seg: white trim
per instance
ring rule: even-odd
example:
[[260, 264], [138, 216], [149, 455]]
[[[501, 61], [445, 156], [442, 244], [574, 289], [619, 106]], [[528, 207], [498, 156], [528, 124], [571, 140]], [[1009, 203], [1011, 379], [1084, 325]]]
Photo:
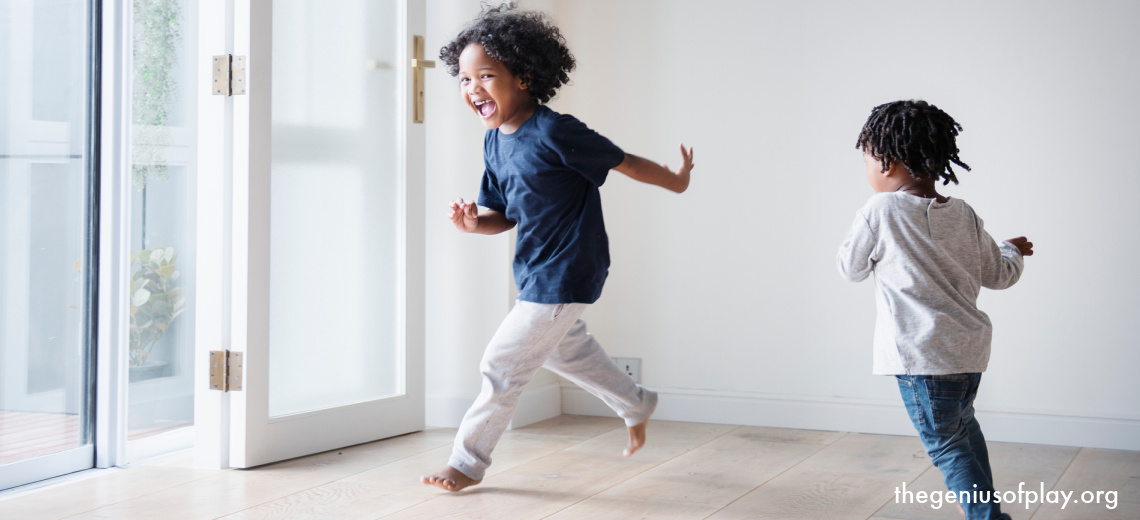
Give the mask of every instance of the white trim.
[[97, 355], [96, 400], [95, 466], [102, 469], [127, 463], [125, 442], [127, 403], [127, 392], [125, 348], [129, 334], [129, 317], [127, 313], [130, 243], [129, 113], [130, 51], [126, 42], [131, 41], [130, 4], [122, 0], [112, 0], [103, 3], [103, 36], [101, 85], [100, 204]]
[[[230, 394], [209, 389], [209, 351], [229, 349], [229, 280], [226, 275], [227, 259], [231, 241], [226, 223], [230, 217], [232, 204], [229, 186], [232, 175], [231, 140], [233, 121], [233, 97], [215, 96], [199, 80], [196, 84], [198, 128], [198, 157], [196, 225], [196, 278], [194, 378], [194, 454], [196, 467], [220, 469], [229, 467], [229, 436]], [[226, 28], [232, 24], [233, 6], [226, 2], [205, 2], [199, 5], [197, 78], [212, 78], [212, 56], [233, 53]]]
[[[654, 418], [664, 420], [899, 435], [915, 435], [914, 429], [906, 415], [902, 403], [891, 400], [863, 400], [790, 395], [776, 395], [667, 388], [657, 388], [660, 399]], [[1005, 410], [979, 409], [977, 415], [983, 427], [987, 440], [1131, 450], [1140, 450], [1140, 418], [1102, 417]], [[616, 416], [602, 401], [575, 386], [561, 386], [562, 412], [566, 414]]]
[[122, 470], [122, 468], [114, 468], [98, 469], [92, 468], [71, 473], [48, 479], [35, 482], [21, 486], [0, 491], [0, 503], [6, 500], [12, 499], [29, 494], [78, 482], [92, 478], [99, 477]]
[[192, 449], [194, 445], [195, 433], [193, 425], [132, 441], [127, 442], [127, 457], [132, 465], [147, 460], [159, 457], [176, 452]]
[[1006, 411], [978, 410], [977, 415], [988, 440], [1129, 450], [1140, 450], [1140, 420], [1132, 419]]
[[[520, 396], [518, 405], [508, 429], [518, 428], [563, 414], [562, 404], [564, 397], [561, 385], [556, 381], [541, 386], [525, 388]], [[479, 394], [444, 394], [438, 393], [426, 395], [426, 424], [431, 427], [458, 427], [464, 415]], [[581, 415], [597, 415], [584, 413]]]
[[88, 445], [60, 452], [7, 464], [0, 467], [0, 490], [16, 487], [91, 468], [95, 450], [93, 445]]
[[[271, 116], [271, 33], [272, 17], [271, 3], [259, 0], [233, 0], [232, 51], [235, 56], [246, 56], [246, 94], [227, 98], [227, 105], [232, 107], [231, 141], [226, 145], [232, 148], [232, 176], [228, 180], [231, 199], [227, 201], [230, 211], [225, 227], [230, 237], [227, 256], [229, 284], [228, 288], [229, 314], [228, 338], [223, 337], [230, 350], [243, 353], [243, 391], [230, 394], [229, 451], [228, 466], [243, 468], [265, 463], [258, 457], [248, 457], [247, 448], [267, 447], [260, 429], [268, 415], [268, 302], [257, 298], [268, 295], [268, 234], [269, 158], [264, 152], [270, 141], [267, 123]], [[258, 125], [262, 131], [252, 131], [251, 125]], [[251, 292], [256, 301], [250, 301]]]

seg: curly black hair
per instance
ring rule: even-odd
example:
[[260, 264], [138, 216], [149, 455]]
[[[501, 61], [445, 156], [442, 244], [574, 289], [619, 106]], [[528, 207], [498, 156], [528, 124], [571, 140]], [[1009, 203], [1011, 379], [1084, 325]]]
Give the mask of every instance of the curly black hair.
[[494, 7], [484, 4], [481, 14], [453, 40], [440, 49], [440, 58], [447, 66], [448, 73], [455, 77], [458, 73], [459, 54], [471, 43], [481, 44], [488, 55], [504, 64], [512, 74], [523, 79], [532, 100], [537, 104], [543, 104], [553, 98], [560, 87], [569, 82], [569, 72], [573, 70], [575, 62], [559, 29], [541, 12], [516, 10], [517, 4], [513, 2]]
[[959, 159], [956, 137], [963, 128], [952, 117], [935, 106], [921, 100], [906, 100], [883, 104], [875, 107], [859, 134], [856, 146], [882, 162], [883, 170], [888, 170], [890, 161], [896, 161], [904, 165], [912, 176], [920, 180], [942, 180], [944, 185], [958, 180], [950, 163], [954, 163], [969, 171], [970, 167]]

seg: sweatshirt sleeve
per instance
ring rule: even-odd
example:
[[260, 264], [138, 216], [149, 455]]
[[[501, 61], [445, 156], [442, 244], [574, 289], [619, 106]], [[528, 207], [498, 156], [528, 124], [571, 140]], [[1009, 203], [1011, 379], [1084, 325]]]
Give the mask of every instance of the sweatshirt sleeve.
[[1013, 285], [1018, 281], [1023, 270], [1024, 260], [1018, 248], [1010, 242], [1002, 242], [1000, 247], [985, 230], [981, 219], [976, 217], [980, 252], [982, 259], [982, 286], [991, 289], [1004, 289]]
[[866, 279], [873, 271], [877, 259], [872, 257], [876, 243], [876, 237], [863, 213], [859, 212], [856, 216], [849, 232], [841, 246], [837, 255], [837, 264], [840, 275], [848, 281], [858, 282]]

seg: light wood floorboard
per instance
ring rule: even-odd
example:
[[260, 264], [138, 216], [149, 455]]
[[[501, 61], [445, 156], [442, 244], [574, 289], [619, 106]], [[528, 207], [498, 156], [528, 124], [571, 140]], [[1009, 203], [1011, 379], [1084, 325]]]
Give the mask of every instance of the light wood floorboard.
[[[375, 468], [371, 470], [268, 502], [226, 517], [226, 519], [267, 519], [288, 518], [292, 519], [349, 518], [370, 519], [396, 512], [434, 498], [440, 494], [438, 488], [422, 485], [417, 477], [430, 474], [443, 468], [451, 452], [451, 444]], [[489, 477], [543, 456], [562, 450], [580, 442], [570, 437], [547, 436], [508, 432], [501, 441], [494, 453], [494, 465], [487, 471]]]
[[620, 428], [532, 462], [485, 479], [482, 484], [465, 493], [440, 495], [433, 499], [391, 515], [380, 517], [388, 520], [453, 519], [487, 520], [543, 518], [733, 430], [734, 426], [658, 421], [653, 421], [650, 426], [647, 445], [632, 457], [626, 458], [621, 455], [627, 440], [626, 428]]
[[[801, 519], [916, 520], [961, 518], [952, 504], [935, 510], [928, 505], [895, 503], [894, 491], [906, 481], [908, 490], [943, 491], [942, 479], [915, 437], [876, 435], [661, 421], [650, 422], [647, 446], [630, 458], [621, 457], [627, 431], [619, 418], [563, 416], [506, 433], [494, 454], [494, 462], [482, 484], [456, 494], [419, 484], [419, 476], [442, 469], [448, 459], [455, 430], [439, 428], [246, 470], [197, 470], [189, 453], [0, 500], [0, 519], [285, 519], [429, 519], [560, 520]], [[998, 489], [1017, 489], [1018, 483], [1065, 491], [1117, 491], [1116, 506], [1073, 504], [1002, 508], [1018, 520], [1088, 519], [1140, 519], [1140, 452], [992, 442], [989, 446]]]
[[601, 519], [625, 520], [632, 518], [672, 519], [705, 518], [843, 436], [836, 432], [816, 432], [756, 427], [742, 427], [574, 505], [551, 517], [558, 520]]
[[709, 517], [716, 520], [739, 519], [867, 519], [882, 506], [888, 489], [915, 478], [930, 464], [926, 461], [917, 459], [911, 454], [922, 446], [916, 437], [848, 434]]
[[[1084, 520], [1140, 519], [1140, 452], [1132, 451], [1082, 448], [1053, 489], [1072, 493], [1071, 502], [1062, 509], [1061, 505], [1043, 504], [1032, 519], [1037, 520], [1079, 519]], [[1100, 504], [1094, 502], [1098, 491], [1105, 492], [1116, 491], [1116, 506], [1109, 510], [1108, 495], [1101, 495]], [[1072, 503], [1087, 491], [1094, 503]]]
[[81, 439], [78, 416], [73, 414], [37, 413], [33, 412], [19, 412], [0, 410], [0, 465], [61, 451], [79, 446]]
[[[1001, 491], [1018, 489], [1020, 483], [1025, 483], [1025, 487], [1052, 489], [1064, 470], [1077, 455], [1079, 448], [1071, 447], [1022, 444], [990, 441], [987, 445], [990, 454], [991, 468], [994, 472], [995, 489]], [[958, 520], [962, 518], [955, 504], [941, 503], [937, 509], [930, 504], [906, 503], [895, 503], [894, 497], [877, 513], [877, 517], [901, 520]], [[942, 475], [938, 469], [932, 466], [914, 481], [907, 483], [906, 492], [937, 492], [944, 496], [947, 490]], [[1030, 504], [1028, 509], [1021, 504], [1014, 507], [1002, 507], [1003, 511], [1017, 518], [1030, 518], [1040, 504]], [[913, 457], [929, 460], [926, 452], [920, 449]]]
[[99, 508], [71, 518], [82, 519], [141, 519], [154, 518], [154, 511], [164, 511], [162, 520], [217, 518], [278, 499], [282, 497], [354, 475], [385, 464], [450, 444], [455, 431], [442, 429], [433, 429], [387, 440], [355, 446], [246, 470], [223, 471], [217, 475], [127, 501]]

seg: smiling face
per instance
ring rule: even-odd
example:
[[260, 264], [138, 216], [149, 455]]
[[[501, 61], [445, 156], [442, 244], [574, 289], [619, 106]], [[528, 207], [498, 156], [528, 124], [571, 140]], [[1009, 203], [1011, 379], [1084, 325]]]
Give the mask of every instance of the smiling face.
[[499, 130], [504, 133], [511, 134], [533, 114], [536, 106], [526, 89], [525, 83], [520, 77], [516, 76], [501, 62], [488, 55], [481, 44], [471, 42], [461, 53], [459, 59], [459, 79], [461, 96], [466, 104], [479, 116], [486, 128]]

